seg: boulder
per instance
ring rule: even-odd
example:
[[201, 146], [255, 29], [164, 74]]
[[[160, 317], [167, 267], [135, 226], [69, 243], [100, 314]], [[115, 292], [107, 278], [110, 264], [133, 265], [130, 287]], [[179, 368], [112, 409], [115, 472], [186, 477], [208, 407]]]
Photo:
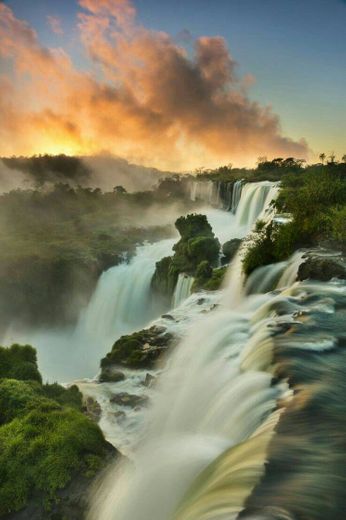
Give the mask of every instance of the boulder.
[[337, 278], [346, 279], [346, 267], [345, 262], [340, 258], [334, 257], [312, 256], [307, 258], [307, 260], [299, 266], [297, 277], [299, 281], [310, 279], [322, 281], [327, 281], [333, 278]]
[[110, 366], [109, 367], [105, 367], [102, 371], [99, 377], [99, 382], [112, 382], [114, 383], [119, 382], [125, 380], [125, 376], [124, 373], [114, 367]]

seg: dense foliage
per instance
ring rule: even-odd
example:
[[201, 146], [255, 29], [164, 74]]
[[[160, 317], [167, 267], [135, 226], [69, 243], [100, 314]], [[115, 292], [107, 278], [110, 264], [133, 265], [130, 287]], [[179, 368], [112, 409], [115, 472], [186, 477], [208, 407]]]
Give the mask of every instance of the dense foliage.
[[76, 475], [81, 474], [88, 478], [92, 477], [102, 467], [108, 448], [100, 429], [82, 413], [82, 396], [76, 386], [66, 389], [58, 385], [42, 385], [41, 378], [37, 368], [35, 350], [29, 346], [14, 345], [10, 349], [0, 348], [0, 516], [25, 507], [29, 500], [35, 500], [47, 509], [58, 499], [57, 493], [68, 484]]
[[132, 255], [137, 244], [147, 240], [157, 240], [171, 235], [174, 231], [169, 217], [158, 219], [161, 210], [174, 215], [186, 212], [185, 200], [172, 196], [165, 197], [164, 211], [162, 204], [162, 194], [157, 192], [127, 193], [117, 187], [113, 192], [103, 193], [99, 189], [73, 188], [65, 184], [59, 184], [49, 189], [27, 190], [18, 190], [0, 195], [0, 329], [14, 318], [33, 324], [45, 322], [54, 324], [76, 319], [80, 308], [88, 299], [101, 271], [123, 260], [123, 254]]
[[277, 211], [289, 214], [291, 221], [285, 224], [271, 224], [267, 226], [258, 225], [257, 232], [253, 246], [249, 249], [244, 261], [244, 269], [247, 274], [251, 273], [256, 267], [288, 258], [297, 248], [319, 245], [326, 245], [340, 249], [345, 248], [346, 230], [345, 220], [346, 212], [346, 164], [331, 164], [324, 166], [311, 166], [302, 171], [287, 175], [282, 178], [280, 193], [275, 204]]

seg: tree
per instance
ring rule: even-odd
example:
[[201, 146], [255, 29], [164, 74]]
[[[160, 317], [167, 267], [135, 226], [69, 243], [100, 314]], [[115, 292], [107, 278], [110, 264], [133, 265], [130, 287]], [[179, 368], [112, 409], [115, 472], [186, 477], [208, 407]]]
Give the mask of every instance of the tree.
[[343, 155], [341, 161], [342, 159], [342, 162], [346, 163], [346, 154]]
[[121, 186], [116, 186], [113, 188], [113, 192], [115, 193], [122, 194], [127, 193], [126, 189], [123, 186], [119, 185]]
[[321, 153], [319, 156], [320, 161], [321, 159], [321, 161], [323, 165], [326, 158], [326, 154], [325, 153]]
[[334, 152], [331, 152], [329, 156], [330, 162], [329, 160], [329, 164], [334, 164], [335, 162], [336, 156]]

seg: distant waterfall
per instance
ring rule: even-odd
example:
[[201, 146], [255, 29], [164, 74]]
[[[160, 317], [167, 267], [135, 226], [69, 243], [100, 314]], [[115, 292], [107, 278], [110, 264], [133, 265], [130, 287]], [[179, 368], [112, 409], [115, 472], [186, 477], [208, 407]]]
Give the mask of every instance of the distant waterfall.
[[190, 198], [193, 201], [201, 201], [215, 207], [222, 207], [220, 196], [220, 186], [212, 181], [205, 181], [193, 180], [189, 182]]
[[234, 215], [236, 213], [241, 196], [243, 185], [243, 180], [239, 180], [234, 183], [232, 191], [232, 200], [230, 209]]
[[194, 278], [183, 273], [181, 273], [178, 277], [177, 283], [174, 292], [172, 302], [172, 307], [175, 308], [179, 306], [182, 302], [190, 296], [192, 287], [194, 280]]

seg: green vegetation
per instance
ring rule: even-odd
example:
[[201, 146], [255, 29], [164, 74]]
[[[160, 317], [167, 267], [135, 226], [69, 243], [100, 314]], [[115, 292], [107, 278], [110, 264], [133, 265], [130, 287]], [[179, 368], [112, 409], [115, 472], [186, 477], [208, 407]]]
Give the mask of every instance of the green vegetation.
[[104, 465], [109, 449], [99, 428], [82, 413], [82, 397], [77, 387], [66, 389], [58, 385], [42, 385], [41, 378], [37, 368], [35, 350], [29, 346], [14, 345], [10, 349], [0, 348], [0, 516], [25, 508], [29, 500], [35, 500], [44, 509], [48, 510], [56, 504], [59, 498], [59, 491], [66, 487], [78, 474], [88, 479], [94, 476]]
[[346, 191], [346, 165], [333, 163], [325, 166], [320, 165], [310, 166], [301, 171], [284, 176], [282, 180], [280, 193], [275, 204], [278, 211], [291, 214], [291, 221], [285, 224], [272, 224], [268, 226], [258, 225], [256, 236], [253, 246], [249, 249], [244, 261], [244, 270], [248, 275], [257, 267], [270, 263], [286, 259], [298, 248], [320, 245], [325, 245], [341, 249], [345, 248], [346, 229], [345, 225]]
[[197, 270], [195, 279], [192, 288], [192, 292], [196, 292], [201, 290], [214, 291], [220, 289], [226, 274], [227, 270], [227, 266], [212, 269], [208, 263], [209, 262], [204, 261], [199, 265]]
[[90, 176], [91, 172], [79, 157], [73, 157], [62, 154], [53, 156], [45, 154], [40, 156], [24, 157], [1, 158], [2, 161], [8, 168], [25, 172], [32, 178], [37, 187], [42, 186], [47, 182], [58, 181], [81, 183]]
[[173, 256], [164, 258], [156, 264], [156, 269], [152, 281], [152, 287], [155, 292], [163, 296], [169, 301], [172, 297], [177, 280], [180, 273], [185, 273], [191, 276], [196, 276], [199, 270], [204, 272], [204, 276], [207, 271], [212, 273], [212, 268], [218, 265], [220, 246], [219, 240], [215, 237], [211, 227], [205, 215], [191, 214], [185, 217], [181, 217], [176, 221], [175, 225], [180, 234], [181, 238], [173, 247], [175, 252]]
[[18, 190], [0, 195], [0, 331], [14, 318], [30, 324], [59, 324], [63, 322], [72, 322], [77, 318], [80, 307], [88, 301], [100, 273], [105, 269], [122, 261], [124, 252], [130, 257], [134, 252], [136, 245], [146, 240], [153, 241], [171, 236], [174, 230], [168, 223], [170, 217], [162, 217], [160, 226], [153, 225], [161, 211], [180, 215], [186, 211], [186, 202], [178, 197], [168, 195], [165, 199], [165, 207], [162, 206], [162, 195], [158, 191], [131, 193], [116, 188], [113, 192], [104, 193], [97, 189], [77, 187], [73, 188], [66, 184], [58, 184], [48, 189]]
[[0, 347], [0, 378], [5, 378], [34, 381], [42, 382], [42, 379], [37, 367], [37, 361], [36, 352], [34, 348], [28, 345], [22, 346], [15, 344], [8, 348]]

